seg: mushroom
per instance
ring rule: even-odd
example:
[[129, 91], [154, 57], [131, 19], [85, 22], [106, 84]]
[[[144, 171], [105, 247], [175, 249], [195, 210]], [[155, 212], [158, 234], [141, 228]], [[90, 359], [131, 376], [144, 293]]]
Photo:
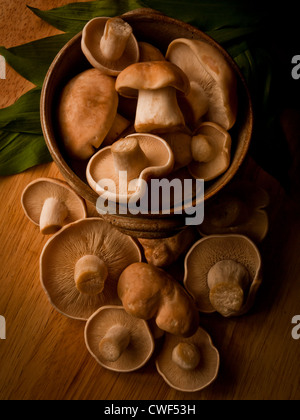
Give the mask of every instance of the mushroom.
[[116, 118], [118, 103], [118, 96], [115, 90], [115, 80], [111, 77], [104, 74], [99, 70], [95, 69], [89, 69], [74, 77], [64, 88], [58, 106], [58, 119], [61, 136], [65, 149], [70, 156], [76, 159], [82, 160], [87, 159], [95, 153], [95, 149], [99, 148], [112, 126]]
[[60, 230], [63, 226], [80, 219], [87, 218], [87, 210], [85, 201], [75, 193], [75, 191], [65, 182], [57, 179], [47, 178], [39, 178], [28, 184], [22, 194], [21, 203], [26, 216], [36, 225], [40, 227], [40, 232], [45, 235], [50, 235]]
[[139, 42], [140, 57], [139, 62], [160, 61], [166, 61], [164, 56], [160, 50], [152, 45], [152, 44], [145, 42]]
[[85, 342], [88, 350], [98, 363], [102, 366], [112, 371], [123, 372], [131, 372], [139, 369], [146, 364], [151, 357], [154, 351], [154, 340], [146, 321], [132, 317], [120, 306], [105, 306], [97, 310], [88, 320], [85, 327]]
[[128, 67], [119, 74], [116, 83], [116, 89], [119, 94], [128, 98], [138, 98], [135, 122], [135, 128], [137, 132], [148, 132], [157, 133], [175, 131], [185, 126], [184, 118], [178, 104], [177, 97], [177, 92], [186, 95], [189, 93], [190, 85], [188, 78], [179, 67], [166, 61], [153, 61], [149, 62], [137, 63]]
[[89, 21], [85, 26], [82, 33], [82, 38], [81, 47], [85, 56], [92, 66], [100, 70], [104, 73], [110, 76], [117, 76], [123, 70], [130, 65], [139, 61], [139, 47], [130, 25], [119, 17], [110, 18], [106, 17], [98, 17]]
[[187, 129], [179, 131], [159, 134], [170, 146], [173, 152], [175, 162], [173, 171], [175, 171], [184, 167], [190, 164], [193, 159], [191, 150], [192, 136], [190, 132]]
[[131, 315], [146, 320], [150, 320], [154, 317], [158, 327], [162, 330], [172, 334], [187, 337], [194, 334], [199, 324], [199, 319], [197, 310], [193, 301], [182, 286], [170, 275], [162, 269], [146, 263], [141, 262], [132, 264], [123, 271], [119, 279], [118, 286], [118, 294], [122, 302], [124, 309]]
[[262, 281], [261, 258], [259, 251], [256, 246], [250, 239], [243, 235], [235, 235], [212, 235], [201, 239], [195, 243], [186, 256], [185, 261], [185, 269], [184, 284], [186, 289], [193, 297], [200, 312], [209, 313], [218, 312], [225, 317], [238, 316], [242, 315], [249, 311], [253, 304], [258, 290]]
[[264, 189], [248, 181], [240, 181], [234, 183], [229, 186], [218, 195], [206, 203], [206, 215], [202, 224], [198, 229], [201, 235], [204, 236], [215, 234], [228, 234], [233, 233], [246, 235], [255, 242], [260, 243], [267, 235], [269, 223], [268, 219], [268, 215], [265, 209], [269, 203], [269, 195]]
[[163, 347], [156, 360], [157, 371], [161, 375], [168, 385], [177, 390], [185, 392], [194, 392], [202, 390], [211, 384], [217, 377], [219, 371], [220, 361], [219, 351], [213, 345], [212, 340], [208, 333], [199, 326], [198, 329], [194, 335], [188, 338], [183, 339], [167, 333], [166, 335]]
[[230, 164], [231, 142], [231, 137], [229, 133], [220, 126], [214, 123], [206, 122], [201, 124], [192, 139], [191, 144], [191, 148], [193, 160], [188, 167], [190, 174], [197, 179], [203, 179], [207, 181], [213, 180], [225, 172], [228, 168]]
[[[126, 202], [133, 197], [137, 199], [143, 196], [145, 192], [145, 183], [151, 178], [157, 178], [168, 174], [172, 171], [174, 164], [174, 157], [171, 148], [164, 140], [157, 136], [149, 134], [139, 134], [135, 133], [117, 141], [111, 146], [102, 149], [92, 157], [88, 164], [86, 173], [88, 182], [92, 189], [100, 195], [105, 194], [107, 199], [116, 202]], [[114, 181], [112, 186], [106, 184], [106, 180]]]
[[[166, 55], [166, 59], [175, 64], [183, 70], [188, 77], [192, 87], [194, 98], [189, 102], [193, 109], [195, 116], [199, 119], [202, 117], [199, 111], [199, 105], [204, 113], [205, 120], [219, 124], [226, 130], [232, 128], [235, 123], [237, 115], [237, 79], [234, 71], [223, 53], [214, 46], [204, 41], [181, 38], [173, 40], [168, 48]], [[198, 96], [198, 100], [195, 100], [195, 96]]]
[[117, 284], [119, 276], [126, 267], [134, 262], [141, 261], [141, 252], [133, 239], [117, 230], [100, 218], [88, 218], [70, 224], [66, 226], [46, 243], [40, 258], [40, 267], [41, 283], [52, 305], [61, 313], [71, 318], [82, 320], [87, 320], [99, 307], [110, 304], [119, 306], [120, 302], [117, 293]]
[[144, 251], [145, 257], [148, 263], [160, 267], [165, 267], [169, 266], [178, 260], [181, 255], [188, 251], [196, 239], [196, 230], [192, 227], [188, 227], [183, 230], [174, 236], [169, 238], [159, 239], [149, 239], [139, 238], [139, 241], [143, 247]]

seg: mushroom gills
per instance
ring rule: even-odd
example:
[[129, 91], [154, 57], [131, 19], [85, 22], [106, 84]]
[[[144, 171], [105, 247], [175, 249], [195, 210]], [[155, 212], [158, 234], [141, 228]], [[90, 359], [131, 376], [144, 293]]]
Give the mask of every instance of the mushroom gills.
[[46, 235], [54, 233], [61, 229], [64, 223], [64, 221], [68, 215], [68, 210], [65, 204], [56, 197], [50, 197], [45, 200], [40, 216], [40, 229], [41, 233]]
[[104, 290], [105, 282], [108, 276], [108, 270], [106, 264], [98, 257], [94, 255], [86, 255], [79, 259], [75, 265], [74, 276], [75, 283], [77, 288], [81, 293], [89, 295], [95, 295], [100, 294]]
[[112, 362], [116, 362], [121, 356], [128, 346], [130, 342], [130, 333], [129, 329], [124, 326], [120, 325], [115, 325], [109, 329], [105, 335], [101, 340], [99, 344], [99, 352], [101, 356], [105, 361]]
[[124, 52], [127, 45], [129, 39], [132, 33], [132, 29], [131, 26], [120, 18], [112, 18], [107, 21], [105, 26], [104, 33], [100, 41], [100, 48], [103, 55], [106, 59], [111, 61], [115, 61], [121, 58]]

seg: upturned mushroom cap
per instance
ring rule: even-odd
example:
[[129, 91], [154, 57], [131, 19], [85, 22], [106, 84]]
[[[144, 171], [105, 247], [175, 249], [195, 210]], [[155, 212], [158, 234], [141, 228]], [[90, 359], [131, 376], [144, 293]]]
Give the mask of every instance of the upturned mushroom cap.
[[[239, 316], [248, 312], [254, 303], [256, 295], [262, 281], [261, 257], [259, 251], [256, 246], [250, 239], [243, 235], [233, 235], [212, 235], [201, 239], [195, 243], [186, 256], [185, 261], [185, 270], [184, 283], [185, 287], [193, 297], [199, 311], [205, 313], [211, 313], [216, 312], [216, 308], [212, 305], [211, 298], [212, 289], [217, 286], [213, 293], [222, 291], [219, 287], [222, 287], [224, 292], [229, 291], [232, 298], [240, 299], [241, 291], [244, 298], [238, 310], [230, 310], [230, 304], [227, 311], [223, 311], [222, 315], [227, 317], [232, 316]], [[216, 265], [221, 262], [226, 262], [226, 266], [221, 281], [209, 285], [209, 274], [212, 269], [217, 269]], [[233, 263], [233, 268], [232, 273], [238, 273], [238, 282], [232, 281], [227, 271], [228, 261]], [[244, 275], [240, 276], [243, 273], [236, 267], [240, 265], [243, 266], [245, 271], [249, 273], [249, 283], [247, 287], [244, 281]], [[226, 284], [239, 286], [230, 290], [226, 288]]]
[[213, 180], [225, 172], [229, 168], [231, 157], [231, 137], [229, 133], [220, 126], [214, 123], [206, 122], [201, 124], [194, 136], [192, 137], [191, 148], [193, 160], [188, 166], [189, 172], [194, 178], [203, 179], [207, 181]]
[[120, 301], [117, 294], [117, 285], [119, 276], [126, 267], [134, 262], [141, 261], [141, 254], [139, 248], [132, 238], [121, 233], [106, 222], [99, 218], [88, 218], [73, 223], [66, 226], [46, 243], [40, 258], [40, 269], [41, 283], [52, 305], [61, 313], [71, 318], [82, 320], [87, 320], [99, 307], [110, 304], [119, 305]]
[[76, 194], [74, 190], [65, 182], [57, 179], [47, 178], [39, 178], [27, 185], [22, 194], [21, 203], [26, 216], [36, 225], [40, 227], [41, 233], [46, 235], [51, 234], [56, 232], [64, 226], [77, 220], [87, 218], [87, 213], [86, 204], [84, 200]]
[[63, 143], [67, 153], [74, 158], [83, 160], [88, 158], [95, 153], [95, 149], [99, 148], [114, 123], [117, 112], [118, 102], [118, 96], [115, 90], [115, 80], [96, 69], [89, 69], [78, 75], [69, 82], [63, 90], [58, 107], [58, 117], [59, 127]]
[[120, 372], [131, 372], [139, 369], [146, 364], [152, 355], [154, 350], [154, 340], [146, 321], [135, 318], [130, 315], [120, 306], [104, 306], [98, 310], [88, 319], [85, 329], [85, 339], [86, 345], [90, 353], [100, 365], [110, 370]]
[[123, 70], [130, 65], [139, 61], [139, 47], [136, 39], [129, 24], [120, 18], [97, 17], [87, 23], [83, 30], [81, 47], [84, 54], [92, 66], [111, 76], [117, 76]]
[[219, 371], [220, 361], [219, 352], [214, 346], [210, 337], [206, 331], [199, 327], [197, 331], [193, 336], [183, 339], [170, 334], [166, 334], [163, 347], [156, 360], [156, 366], [159, 374], [161, 375], [168, 385], [177, 390], [185, 392], [194, 392], [202, 390], [211, 384], [216, 378]]
[[217, 234], [242, 234], [252, 239], [255, 243], [259, 243], [264, 239], [268, 232], [269, 222], [268, 216], [266, 208], [269, 204], [269, 195], [264, 189], [246, 180], [241, 182], [236, 182], [228, 187], [213, 199], [208, 201], [206, 205], [206, 213], [204, 221], [198, 229], [202, 236]]
[[[237, 81], [234, 71], [223, 54], [215, 47], [204, 41], [180, 38], [173, 41], [169, 46], [166, 55], [167, 59], [181, 68], [186, 74], [191, 82], [195, 82], [201, 86], [208, 100], [208, 109], [205, 115], [205, 120], [217, 123], [228, 131], [235, 123], [237, 115]], [[202, 95], [199, 95], [199, 101], [202, 102]], [[199, 112], [195, 109], [195, 113]]]
[[[94, 155], [89, 162], [86, 173], [88, 182], [92, 189], [100, 195], [105, 193], [107, 199], [116, 202], [126, 202], [133, 197], [137, 199], [145, 193], [144, 188], [145, 186], [144, 181], [148, 181], [150, 177], [157, 178], [168, 174], [172, 171], [174, 164], [174, 157], [171, 149], [167, 143], [161, 138], [157, 136], [149, 134], [137, 134], [135, 133], [117, 141], [112, 146], [104, 148]], [[114, 188], [110, 190], [108, 185], [102, 185], [100, 182], [107, 179], [113, 181]], [[121, 177], [125, 174], [127, 175], [122, 189], [120, 173], [121, 171]]]

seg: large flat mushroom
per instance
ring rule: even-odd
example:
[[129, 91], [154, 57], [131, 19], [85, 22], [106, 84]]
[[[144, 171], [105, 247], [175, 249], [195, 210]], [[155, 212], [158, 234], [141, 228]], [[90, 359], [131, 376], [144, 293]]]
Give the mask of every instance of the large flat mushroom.
[[[204, 41], [181, 38], [173, 40], [168, 48], [166, 55], [167, 60], [175, 64], [183, 70], [188, 77], [192, 87], [192, 94], [189, 103], [199, 121], [203, 116], [205, 121], [209, 121], [217, 123], [227, 130], [234, 126], [237, 116], [237, 79], [234, 71], [223, 54], [215, 47]], [[198, 100], [194, 99], [198, 96]]]
[[59, 230], [64, 226], [77, 220], [82, 219], [87, 217], [87, 213], [86, 204], [84, 200], [76, 194], [74, 190], [65, 182], [57, 179], [47, 178], [39, 178], [28, 184], [22, 194], [21, 203], [26, 216], [36, 225], [40, 227], [40, 232], [45, 235], [56, 233]]
[[88, 319], [85, 329], [85, 340], [87, 348], [91, 354], [99, 364], [107, 369], [119, 372], [131, 372], [139, 369], [146, 364], [153, 354], [154, 348], [154, 339], [146, 321], [139, 319], [133, 317], [126, 312], [122, 306], [104, 306], [98, 310]]
[[131, 64], [139, 61], [139, 47], [130, 25], [119, 17], [110, 18], [106, 17], [98, 17], [89, 21], [85, 26], [82, 33], [82, 40], [81, 47], [84, 54], [92, 66], [100, 70], [104, 73], [111, 76], [117, 76], [123, 70]]
[[46, 243], [40, 258], [40, 269], [41, 283], [52, 305], [61, 313], [71, 318], [82, 320], [87, 320], [99, 307], [110, 304], [119, 306], [120, 302], [117, 293], [117, 285], [120, 274], [130, 264], [141, 261], [141, 254], [139, 248], [131, 237], [123, 234], [106, 222], [99, 218], [88, 218], [73, 223], [66, 226]]

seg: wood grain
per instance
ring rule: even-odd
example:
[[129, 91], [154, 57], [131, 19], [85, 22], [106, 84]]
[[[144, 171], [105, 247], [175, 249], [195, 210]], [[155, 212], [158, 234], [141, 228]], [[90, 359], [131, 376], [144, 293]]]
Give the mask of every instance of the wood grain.
[[[39, 278], [39, 255], [47, 239], [40, 234], [38, 228], [27, 220], [21, 209], [20, 198], [22, 191], [29, 182], [39, 177], [61, 177], [54, 163], [37, 167], [19, 175], [0, 178], [0, 314], [5, 316], [7, 324], [7, 340], [0, 340], [0, 400], [118, 400], [207, 400], [211, 399], [238, 400], [262, 399], [281, 400], [296, 400], [300, 398], [299, 341], [292, 339], [292, 318], [300, 312], [300, 230], [299, 209], [274, 179], [258, 167], [249, 159], [242, 168], [240, 176], [250, 178], [269, 192], [271, 199], [269, 208], [270, 230], [266, 239], [260, 247], [264, 264], [264, 282], [252, 311], [242, 318], [226, 320], [217, 315], [201, 316], [201, 324], [211, 335], [221, 355], [221, 369], [217, 379], [208, 389], [192, 394], [178, 392], [170, 388], [156, 372], [154, 358], [138, 372], [127, 374], [114, 373], [104, 369], [97, 364], [85, 348], [83, 335], [84, 323], [68, 319], [56, 312], [49, 303], [40, 285]], [[0, 43], [8, 47], [59, 32], [35, 17], [27, 8], [24, 0], [0, 0]], [[0, 81], [0, 108], [12, 103], [32, 86], [11, 69], [7, 67], [7, 79]], [[43, 0], [31, 0], [29, 5], [43, 9], [49, 7]], [[288, 113], [298, 133], [299, 113]], [[51, 8], [71, 2], [67, 0], [51, 0]]]

